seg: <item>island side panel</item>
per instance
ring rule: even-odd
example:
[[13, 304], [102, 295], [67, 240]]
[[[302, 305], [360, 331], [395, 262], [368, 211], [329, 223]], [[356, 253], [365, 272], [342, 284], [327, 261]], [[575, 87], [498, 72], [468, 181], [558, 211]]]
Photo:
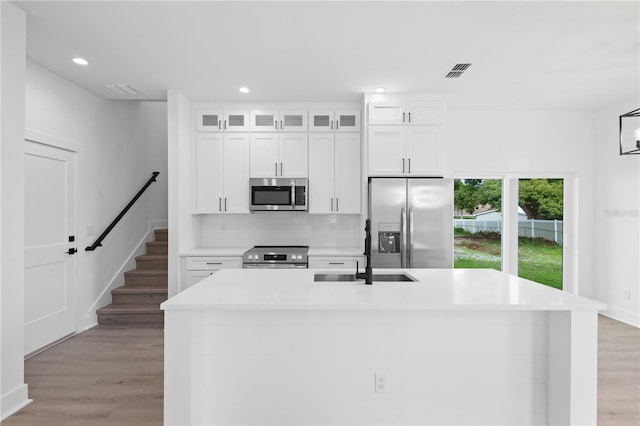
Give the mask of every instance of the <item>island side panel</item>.
[[192, 406], [191, 402], [192, 376], [192, 355], [200, 350], [197, 340], [192, 340], [192, 335], [200, 335], [202, 330], [192, 330], [192, 325], [197, 324], [197, 319], [204, 316], [202, 312], [197, 312], [173, 310], [165, 310], [164, 317], [164, 425], [184, 425], [191, 424], [191, 412]]
[[598, 311], [551, 311], [549, 315], [549, 360], [548, 425], [597, 425], [597, 331]]
[[[169, 424], [433, 424], [541, 424], [546, 422], [547, 396], [547, 312], [504, 311], [312, 310], [227, 309], [206, 311], [175, 327], [178, 316], [167, 315], [167, 346], [183, 346], [169, 351], [174, 358], [166, 360], [165, 421]], [[375, 373], [385, 375], [387, 382], [386, 393], [375, 393]], [[189, 414], [185, 411], [187, 398], [191, 403]]]

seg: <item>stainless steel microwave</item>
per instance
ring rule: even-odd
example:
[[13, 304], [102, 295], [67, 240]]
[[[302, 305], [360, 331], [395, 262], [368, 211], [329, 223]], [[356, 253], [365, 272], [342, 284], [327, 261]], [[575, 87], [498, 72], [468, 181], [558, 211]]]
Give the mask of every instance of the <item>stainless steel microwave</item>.
[[296, 178], [250, 178], [250, 211], [266, 211], [270, 210], [279, 211], [304, 211], [308, 210], [308, 179]]

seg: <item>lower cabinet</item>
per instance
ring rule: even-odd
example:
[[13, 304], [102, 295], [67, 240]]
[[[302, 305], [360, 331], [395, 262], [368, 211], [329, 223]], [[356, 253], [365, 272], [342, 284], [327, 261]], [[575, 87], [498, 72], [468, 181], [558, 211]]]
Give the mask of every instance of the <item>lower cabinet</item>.
[[242, 256], [193, 256], [186, 258], [184, 284], [181, 290], [185, 290], [203, 279], [222, 269], [237, 268], [242, 268]]
[[365, 260], [364, 256], [334, 256], [330, 257], [324, 256], [309, 256], [308, 260], [309, 262], [309, 268], [314, 269], [353, 269], [355, 273], [356, 263], [358, 263], [361, 270], [363, 270], [365, 266]]

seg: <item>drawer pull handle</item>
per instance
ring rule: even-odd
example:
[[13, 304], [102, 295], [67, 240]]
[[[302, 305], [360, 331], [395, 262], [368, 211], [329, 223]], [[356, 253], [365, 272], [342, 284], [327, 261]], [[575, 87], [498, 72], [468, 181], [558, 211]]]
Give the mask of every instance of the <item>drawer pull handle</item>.
[[222, 265], [222, 262], [208, 262], [205, 264], [210, 265]]
[[344, 265], [344, 262], [329, 262], [330, 265]]

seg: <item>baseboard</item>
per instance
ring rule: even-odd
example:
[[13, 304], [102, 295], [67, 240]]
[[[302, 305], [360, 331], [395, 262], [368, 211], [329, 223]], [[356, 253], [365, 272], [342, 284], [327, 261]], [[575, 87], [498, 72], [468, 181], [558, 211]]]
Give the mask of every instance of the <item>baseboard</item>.
[[640, 314], [634, 313], [624, 309], [608, 304], [607, 306], [607, 310], [599, 312], [600, 314], [635, 327], [640, 329]]
[[3, 421], [23, 408], [34, 401], [28, 398], [28, 385], [24, 383], [1, 397], [0, 402], [0, 406], [2, 409], [0, 416], [0, 421]]
[[135, 257], [142, 254], [146, 251], [145, 243], [154, 240], [154, 233], [155, 229], [167, 227], [168, 220], [154, 220], [149, 222], [147, 233], [139, 242], [129, 255], [126, 260], [116, 274], [112, 278], [102, 291], [95, 301], [87, 311], [83, 319], [82, 324], [79, 324], [78, 330], [84, 331], [97, 325], [97, 318], [96, 311], [98, 307], [104, 305], [110, 298], [110, 291], [119, 286], [124, 282], [124, 272], [135, 268]]

